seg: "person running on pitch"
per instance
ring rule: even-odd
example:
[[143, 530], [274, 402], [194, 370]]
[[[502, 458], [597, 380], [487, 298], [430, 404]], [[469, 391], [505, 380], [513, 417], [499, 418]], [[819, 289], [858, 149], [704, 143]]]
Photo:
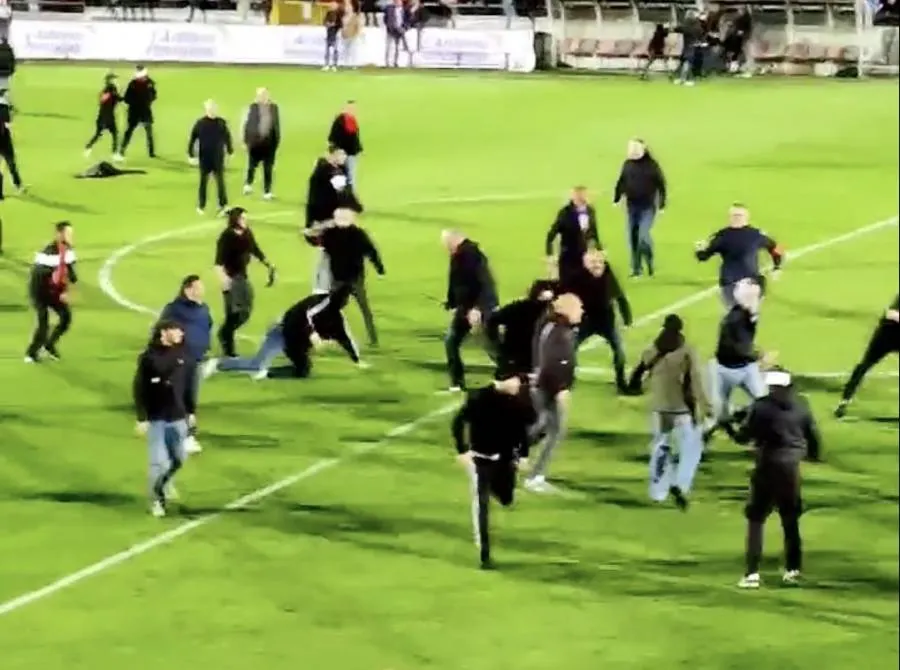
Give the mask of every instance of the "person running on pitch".
[[558, 283], [551, 280], [537, 280], [531, 287], [527, 296], [516, 300], [501, 307], [492, 313], [485, 324], [485, 334], [496, 357], [495, 379], [504, 379], [512, 375], [528, 375], [533, 369], [533, 341], [536, 328], [542, 317], [546, 314], [558, 288]]

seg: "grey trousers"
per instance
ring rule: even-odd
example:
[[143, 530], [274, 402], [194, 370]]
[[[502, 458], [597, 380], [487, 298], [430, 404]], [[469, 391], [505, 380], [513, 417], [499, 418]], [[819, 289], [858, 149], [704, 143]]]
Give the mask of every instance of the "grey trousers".
[[544, 437], [543, 445], [530, 474], [530, 477], [545, 476], [551, 460], [554, 453], [564, 438], [567, 425], [567, 410], [558, 395], [551, 395], [547, 392], [538, 388], [531, 388], [531, 394], [533, 403], [538, 416], [538, 421], [531, 430], [531, 437], [536, 438], [543, 433]]
[[[375, 346], [378, 342], [377, 331], [374, 320], [374, 316], [368, 298], [364, 275], [359, 281], [355, 282], [351, 288], [351, 294], [359, 306], [364, 322], [369, 344]], [[313, 288], [315, 293], [324, 293], [329, 292], [336, 288], [333, 276], [330, 269], [330, 262], [327, 253], [323, 250], [319, 250], [320, 255], [315, 268], [313, 280]]]

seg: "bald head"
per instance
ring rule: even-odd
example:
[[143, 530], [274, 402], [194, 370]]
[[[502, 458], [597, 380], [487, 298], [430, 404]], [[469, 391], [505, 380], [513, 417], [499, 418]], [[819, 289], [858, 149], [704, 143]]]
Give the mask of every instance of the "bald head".
[[204, 110], [207, 117], [213, 118], [217, 116], [217, 105], [213, 100], [209, 99], [204, 104]]
[[454, 253], [459, 246], [466, 238], [459, 231], [446, 229], [441, 232], [441, 241], [443, 245], [449, 253]]
[[581, 321], [583, 313], [583, 307], [582, 302], [575, 294], [569, 293], [565, 293], [556, 298], [552, 304], [554, 312], [563, 317], [572, 325], [578, 325]]
[[268, 90], [264, 86], [256, 89], [256, 96], [255, 98], [257, 103], [264, 104], [269, 102], [270, 98]]

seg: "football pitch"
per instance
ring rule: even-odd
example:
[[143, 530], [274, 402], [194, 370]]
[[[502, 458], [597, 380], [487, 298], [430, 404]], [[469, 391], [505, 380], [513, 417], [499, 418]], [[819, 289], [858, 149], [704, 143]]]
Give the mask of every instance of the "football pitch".
[[[126, 163], [148, 174], [77, 181], [105, 68], [24, 65], [16, 76], [14, 129], [21, 170], [31, 192], [2, 203], [5, 254], [0, 259], [0, 663], [3, 670], [151, 669], [422, 670], [883, 669], [896, 667], [898, 651], [898, 390], [896, 358], [888, 359], [867, 380], [843, 423], [829, 416], [843, 382], [898, 285], [898, 88], [895, 82], [721, 81], [686, 91], [662, 81], [481, 75], [337, 73], [236, 68], [155, 68], [158, 160], [149, 161], [138, 130]], [[781, 534], [775, 516], [769, 524], [762, 590], [741, 593], [748, 454], [720, 438], [699, 474], [689, 513], [651, 505], [646, 496], [648, 441], [646, 398], [616, 398], [603, 342], [582, 354], [569, 438], [552, 466], [562, 493], [540, 498], [520, 490], [514, 510], [494, 512], [496, 573], [479, 572], [470, 525], [468, 480], [454, 459], [448, 426], [455, 399], [442, 394], [447, 259], [438, 239], [441, 228], [461, 228], [489, 253], [503, 302], [519, 296], [544, 269], [543, 236], [571, 186], [583, 182], [593, 190], [601, 237], [621, 278], [628, 268], [623, 216], [609, 198], [629, 136], [645, 138], [668, 175], [671, 207], [656, 222], [658, 277], [625, 283], [638, 323], [625, 335], [630, 361], [654, 337], [663, 314], [676, 309], [704, 358], [711, 354], [721, 310], [714, 287], [717, 263], [696, 264], [692, 244], [724, 224], [729, 204], [738, 199], [750, 207], [753, 221], [793, 253], [764, 303], [759, 343], [802, 379], [823, 430], [825, 463], [804, 466], [806, 582], [797, 590], [780, 587]], [[202, 274], [217, 321], [222, 309], [212, 266], [214, 240], [223, 222], [195, 214], [196, 169], [186, 165], [187, 133], [211, 96], [237, 135], [240, 115], [259, 85], [268, 86], [282, 110], [283, 133], [273, 203], [240, 195], [245, 156], [235, 155], [226, 176], [232, 203], [247, 206], [258, 240], [279, 271], [279, 283], [267, 290], [257, 271], [257, 306], [239, 347], [249, 353], [271, 320], [310, 291], [314, 252], [298, 237], [307, 178], [335, 112], [347, 98], [357, 99], [364, 151], [359, 174], [364, 223], [381, 249], [388, 275], [368, 279], [382, 346], [362, 354], [372, 368], [360, 371], [334, 350], [317, 356], [312, 379], [255, 381], [222, 373], [203, 385], [198, 415], [203, 451], [178, 476], [183, 502], [163, 521], [146, 513], [146, 443], [135, 435], [130, 382], [153, 316], [190, 272]], [[79, 258], [73, 328], [60, 344], [64, 361], [28, 366], [21, 362], [34, 320], [25, 295], [30, 261], [63, 218], [73, 221]], [[470, 386], [489, 377], [482, 352], [469, 344]], [[365, 339], [354, 303], [346, 311], [357, 339]], [[95, 160], [109, 157], [106, 137], [95, 147]]]

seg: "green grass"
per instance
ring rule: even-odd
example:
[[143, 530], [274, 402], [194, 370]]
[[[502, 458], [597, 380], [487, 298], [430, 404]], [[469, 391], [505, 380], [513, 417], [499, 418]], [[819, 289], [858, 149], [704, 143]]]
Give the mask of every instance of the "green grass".
[[[499, 574], [477, 572], [469, 525], [466, 479], [453, 461], [446, 416], [433, 418], [361, 455], [359, 450], [397, 426], [444, 407], [440, 336], [447, 320], [433, 299], [443, 291], [447, 261], [437, 239], [440, 228], [457, 225], [483, 244], [491, 257], [504, 299], [514, 298], [543, 268], [542, 235], [570, 185], [581, 181], [595, 188], [602, 234], [620, 274], [626, 272], [623, 225], [608, 196], [628, 136], [644, 136], [665, 165], [671, 184], [671, 206], [657, 224], [660, 277], [627, 286], [637, 316], [651, 313], [714, 283], [716, 267], [692, 262], [692, 243], [722, 224], [727, 206], [737, 198], [749, 204], [756, 222], [789, 248], [798, 249], [897, 214], [898, 90], [894, 83], [722, 82], [692, 90], [622, 80], [347, 74], [329, 75], [289, 70], [157, 69], [159, 162], [147, 161], [139, 135], [129, 161], [150, 174], [96, 182], [75, 181], [103, 68], [29, 65], [16, 78], [20, 165], [33, 194], [3, 203], [7, 253], [0, 266], [0, 603], [33, 590], [328, 458], [340, 463], [140, 556], [0, 617], [0, 665], [6, 670], [253, 668], [304, 670], [625, 670], [650, 668], [872, 670], [896, 667], [898, 648], [897, 379], [868, 380], [847, 423], [828, 418], [841, 380], [810, 380], [805, 386], [822, 421], [827, 463], [805, 470], [807, 585], [796, 591], [776, 587], [781, 538], [774, 519], [767, 534], [769, 587], [755, 594], [733, 589], [742, 569], [742, 509], [749, 459], [723, 442], [699, 475], [691, 513], [651, 507], [645, 499], [647, 424], [644, 400], [616, 400], [607, 378], [584, 377], [575, 395], [572, 434], [553, 467], [568, 493], [555, 499], [520, 495], [515, 511], [495, 513]], [[256, 384], [223, 374], [205, 385], [200, 416], [205, 453], [189, 463], [180, 480], [186, 516], [157, 521], [145, 514], [145, 445], [133, 435], [129, 395], [133, 362], [147, 335], [148, 316], [123, 309], [101, 292], [97, 272], [114, 251], [141, 238], [199, 224], [194, 209], [195, 172], [183, 163], [187, 130], [210, 94], [234, 121], [259, 84], [268, 85], [283, 107], [285, 134], [273, 205], [238, 197], [243, 160], [236, 157], [228, 178], [233, 202], [249, 205], [262, 246], [281, 270], [281, 284], [263, 292], [246, 334], [261, 335], [270, 319], [307, 292], [313, 254], [296, 236], [306, 177], [335, 108], [347, 97], [357, 98], [367, 151], [360, 170], [366, 225], [381, 246], [389, 274], [370, 286], [384, 343], [362, 374], [334, 353], [318, 359], [311, 381]], [[760, 340], [796, 372], [845, 371], [852, 367], [880, 310], [897, 290], [898, 229], [889, 227], [806, 256], [789, 266], [766, 303]], [[64, 362], [27, 368], [20, 361], [33, 320], [24, 296], [29, 257], [62, 217], [74, 221], [81, 259], [73, 330], [63, 343]], [[210, 267], [216, 223], [136, 249], [113, 268], [113, 284], [126, 299], [156, 309], [172, 296], [182, 275], [198, 271], [208, 280], [215, 315], [221, 315]], [[708, 355], [721, 309], [714, 297], [682, 309], [692, 339]], [[626, 336], [632, 357], [655, 333], [650, 323]], [[583, 357], [583, 364], [606, 366], [608, 353], [601, 347]], [[358, 312], [349, 308], [350, 323], [360, 332]]]

